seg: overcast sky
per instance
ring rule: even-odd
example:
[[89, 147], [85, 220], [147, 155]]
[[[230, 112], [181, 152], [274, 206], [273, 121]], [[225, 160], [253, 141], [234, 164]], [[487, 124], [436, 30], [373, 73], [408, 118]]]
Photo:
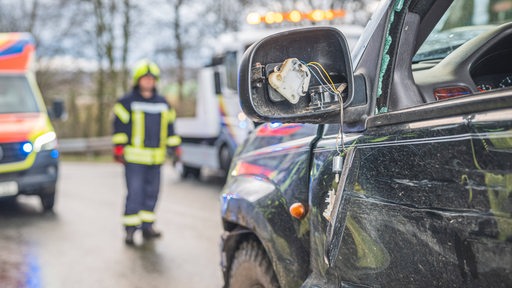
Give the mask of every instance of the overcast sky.
[[[38, 21], [34, 29], [36, 36], [40, 41], [38, 49], [39, 56], [57, 58], [61, 64], [70, 63], [81, 66], [86, 71], [94, 68], [97, 54], [95, 45], [91, 39], [94, 35], [95, 20], [92, 14], [92, 6], [89, 1], [67, 0], [37, 0], [40, 8]], [[258, 12], [263, 14], [269, 11], [283, 11], [292, 7], [304, 11], [310, 10], [310, 1], [296, 1], [294, 6], [290, 5], [291, 1], [267, 1], [263, 0], [251, 2], [245, 10], [239, 10], [235, 0], [191, 0], [185, 2], [180, 14], [182, 19], [182, 29], [186, 30], [182, 38], [189, 46], [185, 54], [187, 66], [200, 66], [208, 63], [212, 54], [215, 50], [216, 41], [213, 35], [217, 35], [220, 31], [215, 31], [216, 22], [218, 11], [204, 10], [211, 3], [227, 3], [224, 13], [240, 21], [240, 29], [248, 30], [261, 29], [262, 25], [256, 27], [245, 24], [245, 17], [250, 12]], [[131, 64], [142, 57], [159, 58], [162, 62], [172, 63], [173, 59], [172, 47], [174, 39], [172, 28], [172, 21], [174, 13], [170, 4], [172, 0], [133, 1], [137, 8], [132, 15], [132, 19], [135, 23], [132, 30], [133, 36], [130, 48], [129, 61]], [[8, 23], [20, 23], [20, 26], [27, 25], [27, 14], [35, 0], [0, 0], [0, 28], [4, 25], [1, 18], [11, 17]], [[362, 17], [367, 17], [368, 11], [359, 9], [350, 14], [345, 18], [350, 22]], [[323, 0], [312, 0], [316, 8], [327, 8], [331, 1]], [[115, 31], [118, 40], [116, 45], [120, 45], [121, 33], [120, 17], [114, 19], [119, 22]], [[78, 22], [75, 28], [70, 26], [73, 21]], [[377, 1], [367, 0], [369, 4]], [[81, 60], [73, 63], [73, 59]]]

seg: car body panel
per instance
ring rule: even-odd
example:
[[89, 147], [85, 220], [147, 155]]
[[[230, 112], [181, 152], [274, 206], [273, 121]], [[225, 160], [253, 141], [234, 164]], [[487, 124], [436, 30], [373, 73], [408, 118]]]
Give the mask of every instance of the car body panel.
[[[478, 286], [506, 287], [512, 284], [509, 274], [512, 249], [510, 242], [512, 234], [510, 178], [512, 167], [510, 142], [512, 118], [511, 109], [493, 113], [502, 120], [479, 124], [470, 119], [485, 118], [487, 114], [476, 114], [472, 117], [456, 117], [439, 120], [434, 124], [428, 121], [405, 127], [388, 127], [384, 129], [369, 129], [350, 149], [354, 150], [343, 191], [338, 191], [336, 213], [331, 226], [341, 229], [329, 242], [326, 257], [329, 261], [328, 275], [333, 282], [361, 283], [371, 286], [385, 283], [391, 287], [405, 285], [420, 286], [424, 283], [445, 287], [465, 283]], [[498, 143], [499, 149], [495, 149], [492, 143]], [[409, 159], [402, 162], [396, 159]]]
[[[248, 229], [260, 239], [268, 252], [272, 254], [273, 262], [286, 263], [286, 269], [280, 269], [281, 265], [274, 265], [281, 284], [292, 287], [300, 285], [308, 274], [308, 268], [301, 264], [308, 260], [309, 232], [309, 223], [294, 218], [287, 212], [292, 203], [308, 203], [309, 161], [311, 144], [316, 137], [317, 125], [300, 125], [291, 127], [287, 125], [271, 128], [269, 124], [264, 124], [256, 129], [249, 139], [258, 134], [266, 134], [267, 139], [262, 141], [266, 144], [280, 143], [260, 148], [258, 144], [254, 145], [244, 145], [245, 149], [241, 149], [235, 156], [229, 179], [224, 187], [221, 202], [222, 216], [225, 223], [225, 228], [230, 226], [226, 222], [233, 223]], [[289, 133], [297, 135], [301, 127], [306, 137], [296, 139]], [[279, 143], [282, 138], [289, 139], [288, 142]], [[227, 231], [237, 231], [233, 227]]]

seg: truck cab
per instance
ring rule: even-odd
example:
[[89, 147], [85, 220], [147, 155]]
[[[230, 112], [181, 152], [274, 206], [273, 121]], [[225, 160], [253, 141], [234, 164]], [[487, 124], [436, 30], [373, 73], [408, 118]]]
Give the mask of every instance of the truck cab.
[[36, 81], [34, 69], [35, 55], [35, 41], [29, 33], [0, 33], [0, 198], [14, 198], [19, 195], [36, 195], [41, 199], [43, 210], [52, 210], [54, 206], [59, 165], [59, 152], [57, 148], [57, 137], [44, 103]]

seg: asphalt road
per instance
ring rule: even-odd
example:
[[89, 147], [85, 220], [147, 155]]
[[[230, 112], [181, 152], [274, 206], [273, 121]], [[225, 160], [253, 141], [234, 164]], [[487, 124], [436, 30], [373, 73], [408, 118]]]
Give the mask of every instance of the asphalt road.
[[222, 287], [219, 249], [220, 237], [222, 230], [219, 214], [219, 195], [222, 185], [220, 180], [213, 177], [207, 177], [200, 182], [190, 179], [181, 182], [175, 171], [167, 164], [162, 171], [162, 188], [156, 212], [158, 221], [155, 226], [163, 232], [163, 239], [143, 243], [141, 235], [137, 235], [138, 246], [127, 247], [123, 242], [124, 232], [121, 224], [125, 191], [122, 166], [114, 163], [84, 163], [62, 162], [58, 187], [58, 196], [54, 213], [42, 213], [38, 197], [18, 197], [18, 203], [0, 202], [0, 288], [46, 287], [51, 288], [70, 287], [171, 287], [175, 288]]

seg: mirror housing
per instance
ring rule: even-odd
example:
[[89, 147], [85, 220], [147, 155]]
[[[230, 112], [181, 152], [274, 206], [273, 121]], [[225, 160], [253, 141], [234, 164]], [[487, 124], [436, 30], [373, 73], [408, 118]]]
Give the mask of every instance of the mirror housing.
[[48, 115], [49, 113], [51, 119], [60, 120], [65, 120], [67, 117], [67, 115], [64, 101], [61, 99], [57, 99], [52, 101], [51, 109], [48, 111]]
[[342, 91], [343, 104], [345, 108], [352, 101], [354, 93], [354, 78], [350, 53], [346, 39], [340, 31], [331, 27], [314, 27], [286, 31], [269, 36], [252, 45], [244, 54], [240, 67], [238, 88], [242, 109], [252, 120], [260, 122], [270, 122], [277, 121], [285, 123], [340, 123], [340, 108], [339, 95], [334, 90]]
[[221, 76], [219, 71], [214, 71], [214, 80], [215, 94], [217, 95], [222, 94], [221, 83]]

